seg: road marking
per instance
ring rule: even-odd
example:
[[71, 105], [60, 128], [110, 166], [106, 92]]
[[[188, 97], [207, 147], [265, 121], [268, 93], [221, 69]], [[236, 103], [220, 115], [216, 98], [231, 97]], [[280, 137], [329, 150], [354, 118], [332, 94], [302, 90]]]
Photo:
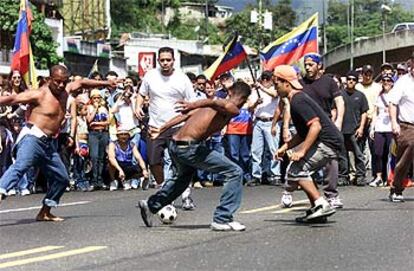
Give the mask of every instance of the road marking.
[[[275, 205], [269, 206], [253, 209], [252, 209], [240, 212], [242, 214], [249, 214], [261, 212], [267, 211], [271, 211], [277, 209], [282, 208], [283, 205], [282, 204], [279, 204]], [[294, 201], [292, 206], [305, 203], [310, 202], [307, 200], [300, 200], [298, 201]]]
[[107, 248], [107, 246], [89, 246], [79, 249], [71, 250], [42, 256], [30, 258], [2, 263], [0, 263], [0, 269], [17, 266], [38, 262], [50, 260], [61, 258], [71, 256], [98, 251]]
[[302, 210], [307, 210], [308, 208], [309, 207], [298, 206], [297, 207], [285, 208], [285, 209], [272, 212], [272, 214], [279, 214], [288, 213], [293, 211]]
[[9, 253], [4, 254], [0, 255], [0, 260], [23, 256], [31, 254], [39, 253], [48, 251], [53, 250], [59, 249], [65, 247], [63, 246], [43, 246], [45, 247], [40, 247], [27, 250]]
[[[21, 212], [40, 209], [43, 207], [41, 206], [31, 206], [33, 207], [29, 207], [12, 209], [1, 210], [0, 213], [1, 214], [8, 213]], [[58, 205], [60, 207], [72, 206], [79, 205], [84, 205], [89, 203], [92, 201], [80, 201], [78, 202], [66, 203]]]

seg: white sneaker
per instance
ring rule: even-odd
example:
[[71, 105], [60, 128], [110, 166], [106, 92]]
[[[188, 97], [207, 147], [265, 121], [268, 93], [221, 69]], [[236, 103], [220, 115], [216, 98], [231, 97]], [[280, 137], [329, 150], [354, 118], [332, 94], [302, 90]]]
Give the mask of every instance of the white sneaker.
[[15, 196], [16, 194], [16, 190], [14, 189], [10, 189], [12, 190], [8, 190], [10, 191], [6, 194], [9, 196]]
[[233, 222], [226, 223], [222, 223], [212, 222], [210, 226], [213, 231], [243, 231], [247, 228], [244, 225], [236, 221], [231, 221]]
[[293, 198], [291, 193], [287, 191], [284, 191], [281, 198], [281, 204], [282, 204], [284, 208], [288, 208], [292, 207], [293, 203]]
[[20, 191], [20, 195], [23, 196], [25, 196], [30, 195], [30, 191], [27, 189], [23, 189]]
[[111, 182], [110, 185], [110, 189], [108, 190], [113, 191], [117, 190], [118, 186], [118, 182], [119, 181], [115, 180]]
[[132, 189], [138, 189], [140, 185], [140, 181], [137, 179], [132, 179], [131, 181], [131, 185]]
[[124, 191], [131, 190], [131, 184], [129, 180], [125, 181], [124, 181], [123, 185], [123, 189]]
[[328, 203], [329, 202], [330, 207], [335, 209], [339, 208], [343, 208], [343, 204], [340, 198], [338, 197], [334, 197], [332, 198], [327, 199]]

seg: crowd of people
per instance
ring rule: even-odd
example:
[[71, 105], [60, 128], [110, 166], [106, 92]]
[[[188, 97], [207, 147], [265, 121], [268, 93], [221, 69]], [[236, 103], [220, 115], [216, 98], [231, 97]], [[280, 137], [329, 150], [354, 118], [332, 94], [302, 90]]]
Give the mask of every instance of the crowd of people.
[[[210, 81], [202, 74], [183, 73], [174, 67], [174, 50], [164, 46], [158, 53], [159, 67], [150, 71], [141, 79], [134, 76], [121, 78], [112, 70], [104, 76], [97, 72], [90, 74], [89, 80], [76, 75], [69, 76], [62, 66], [51, 71], [51, 78], [40, 78], [40, 90], [48, 88], [54, 96], [60, 88], [68, 92], [67, 96], [46, 105], [25, 84], [19, 71], [14, 71], [0, 81], [0, 177], [0, 195], [9, 196], [18, 194], [23, 196], [40, 191], [50, 193], [54, 184], [49, 183], [49, 170], [70, 180], [64, 189], [87, 192], [101, 190], [162, 188], [147, 201], [140, 201], [139, 205], [146, 225], [151, 227], [150, 216], [181, 195], [184, 211], [196, 208], [191, 196], [191, 187], [198, 188], [224, 185], [224, 191], [214, 215], [212, 228], [218, 230], [243, 230], [244, 226], [231, 218], [241, 202], [241, 184], [248, 186], [267, 185], [283, 185], [282, 204], [286, 207], [292, 206], [294, 192], [299, 186], [306, 192], [313, 206], [299, 222], [332, 215], [334, 209], [344, 207], [338, 192], [338, 186], [391, 186], [390, 201], [403, 201], [402, 190], [410, 185], [413, 177], [414, 107], [414, 55], [405, 63], [394, 66], [388, 63], [382, 65], [379, 74], [369, 64], [340, 76], [325, 73], [321, 56], [315, 53], [304, 56], [304, 72], [293, 66], [279, 66], [273, 71], [265, 71], [257, 78], [236, 78], [229, 72], [222, 73], [215, 81]], [[21, 147], [26, 133], [43, 140], [53, 139], [57, 146], [54, 150], [63, 162], [64, 168], [59, 165], [42, 166], [40, 156], [34, 156], [23, 165], [15, 156], [31, 150]], [[39, 125], [33, 115], [61, 119], [57, 129]], [[57, 187], [50, 197], [46, 196], [44, 206], [52, 207], [57, 204], [62, 192]], [[47, 209], [41, 219], [55, 218]], [[314, 184], [323, 186], [324, 197], [319, 194]], [[60, 107], [59, 111], [47, 110], [53, 106]], [[17, 179], [4, 184], [4, 178]]]

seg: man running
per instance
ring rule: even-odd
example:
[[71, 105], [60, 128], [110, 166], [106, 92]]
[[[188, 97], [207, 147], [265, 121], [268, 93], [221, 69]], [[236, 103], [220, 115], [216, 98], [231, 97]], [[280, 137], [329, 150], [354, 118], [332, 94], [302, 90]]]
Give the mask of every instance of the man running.
[[240, 109], [246, 101], [251, 92], [250, 88], [245, 82], [236, 82], [229, 90], [229, 99], [213, 99], [200, 100], [193, 103], [179, 102], [178, 106], [184, 114], [175, 117], [159, 128], [154, 128], [149, 131], [154, 139], [176, 124], [186, 121], [184, 125], [173, 136], [168, 148], [175, 167], [174, 177], [167, 180], [164, 186], [147, 200], [140, 200], [138, 206], [141, 210], [142, 219], [147, 227], [153, 226], [153, 215], [177, 198], [188, 186], [197, 170], [201, 169], [214, 173], [219, 173], [225, 176], [225, 183], [219, 205], [216, 209], [211, 226], [212, 230], [221, 231], [245, 231], [245, 226], [233, 220], [233, 215], [239, 207], [241, 202], [242, 192], [243, 170], [228, 158], [206, 146], [204, 141], [214, 133], [219, 131], [229, 122], [231, 118], [239, 114]]
[[32, 90], [13, 95], [0, 97], [0, 105], [28, 104], [31, 112], [26, 125], [20, 133], [15, 145], [16, 149], [16, 161], [4, 174], [0, 180], [0, 201], [7, 193], [26, 172], [30, 167], [35, 166], [40, 167], [48, 182], [48, 190], [43, 201], [43, 205], [36, 218], [39, 221], [63, 221], [63, 218], [55, 216], [51, 214], [51, 207], [56, 207], [69, 182], [68, 173], [57, 151], [57, 137], [62, 121], [65, 117], [65, 113], [66, 105], [69, 94], [83, 88], [106, 87], [112, 87], [116, 85], [116, 82], [89, 80], [83, 79], [68, 84], [69, 74], [66, 68], [60, 65], [56, 65], [51, 68], [50, 73], [51, 76], [45, 84], [38, 90]]

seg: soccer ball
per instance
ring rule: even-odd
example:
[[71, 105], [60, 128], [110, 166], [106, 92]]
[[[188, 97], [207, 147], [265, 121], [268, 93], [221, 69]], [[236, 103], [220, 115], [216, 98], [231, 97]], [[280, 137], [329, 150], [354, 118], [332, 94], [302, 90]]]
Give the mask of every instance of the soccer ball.
[[171, 224], [175, 221], [177, 217], [177, 213], [175, 207], [172, 205], [167, 205], [161, 209], [157, 214], [160, 220], [163, 224]]

